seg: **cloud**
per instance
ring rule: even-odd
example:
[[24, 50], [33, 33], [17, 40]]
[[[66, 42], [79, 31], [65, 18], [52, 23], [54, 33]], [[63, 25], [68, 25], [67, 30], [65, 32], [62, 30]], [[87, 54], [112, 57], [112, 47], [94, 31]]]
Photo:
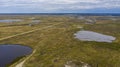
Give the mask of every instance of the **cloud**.
[[31, 8], [31, 10], [44, 11], [55, 11], [70, 10], [80, 10], [95, 9], [100, 9], [98, 8], [102, 9], [101, 8], [105, 9], [120, 8], [120, 0], [0, 0], [0, 8], [5, 8], [3, 9], [8, 8], [9, 8], [10, 11], [10, 8], [19, 9], [23, 9], [28, 10], [26, 9], [30, 10]]

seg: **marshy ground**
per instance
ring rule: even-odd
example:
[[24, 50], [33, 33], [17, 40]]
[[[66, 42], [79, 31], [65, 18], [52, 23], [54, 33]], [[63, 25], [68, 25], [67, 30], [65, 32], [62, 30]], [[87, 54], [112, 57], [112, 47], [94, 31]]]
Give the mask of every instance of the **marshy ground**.
[[[32, 48], [37, 51], [24, 63], [23, 67], [65, 67], [66, 63], [71, 61], [71, 65], [75, 65], [79, 67], [84, 63], [87, 64], [92, 67], [120, 67], [120, 21], [120, 17], [112, 17], [114, 19], [110, 19], [108, 18], [112, 18], [108, 16], [83, 16], [81, 20], [80, 17], [68, 16], [51, 16], [53, 15], [47, 16], [41, 16], [37, 15], [31, 16], [22, 15], [20, 16], [8, 16], [4, 17], [0, 16], [1, 19], [7, 19], [11, 18], [13, 19], [17, 18], [19, 19], [23, 19], [24, 21], [18, 23], [14, 23], [12, 24], [14, 25], [10, 26], [11, 23], [0, 23], [0, 39], [11, 36], [15, 35], [29, 31], [41, 28], [47, 27], [49, 28], [47, 28], [40, 30], [21, 35], [6, 39], [2, 40], [0, 40], [0, 44], [20, 44], [32, 47]], [[115, 41], [111, 43], [101, 42], [97, 42], [93, 41], [89, 42], [85, 41], [81, 41], [75, 38], [74, 33], [76, 33], [78, 31], [83, 30], [81, 29], [97, 32], [108, 35], [116, 37], [116, 39]], [[36, 20], [40, 20], [42, 21], [38, 24], [33, 25], [29, 25], [31, 20], [30, 17], [34, 17]], [[17, 62], [10, 66], [13, 67], [20, 62], [25, 59], [24, 58], [22, 60], [18, 61]], [[88, 21], [88, 19], [95, 19], [95, 21], [91, 22], [92, 21]], [[50, 27], [51, 25], [53, 25], [55, 26]], [[53, 24], [57, 24], [59, 25], [55, 25]]]

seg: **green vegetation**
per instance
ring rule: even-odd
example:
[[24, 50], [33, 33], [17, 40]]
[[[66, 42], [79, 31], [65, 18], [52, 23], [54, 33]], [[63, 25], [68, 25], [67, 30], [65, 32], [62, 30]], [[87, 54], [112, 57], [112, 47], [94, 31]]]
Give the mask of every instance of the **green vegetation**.
[[[75, 19], [74, 17], [64, 16], [34, 16], [38, 19], [42, 20], [43, 21], [39, 24], [34, 26], [23, 26], [5, 27], [0, 27], [0, 38], [6, 37], [12, 35], [13, 35], [24, 32], [39, 28], [40, 28], [58, 23], [62, 23], [60, 24], [43, 30], [39, 30], [35, 32], [15, 37], [1, 41], [0, 40], [0, 44], [19, 44], [29, 46], [36, 50], [35, 54], [26, 62], [25, 61], [24, 67], [64, 67], [67, 61], [75, 61], [76, 64], [80, 64], [81, 61], [88, 64], [92, 67], [119, 67], [120, 65], [120, 21], [115, 22], [113, 21], [106, 21], [106, 23], [100, 23], [100, 20], [95, 23], [97, 24], [84, 24], [85, 20], [83, 20]], [[80, 30], [80, 26], [84, 28], [85, 30], [89, 30], [102, 33], [105, 34], [111, 35], [116, 37], [118, 39], [112, 43], [97, 42], [93, 42], [81, 41], [77, 39], [75, 39], [73, 34]], [[23, 19], [27, 18], [29, 17], [26, 17]], [[95, 16], [94, 18], [96, 18]], [[100, 18], [102, 18], [101, 16]], [[17, 61], [16, 63], [18, 63]]]

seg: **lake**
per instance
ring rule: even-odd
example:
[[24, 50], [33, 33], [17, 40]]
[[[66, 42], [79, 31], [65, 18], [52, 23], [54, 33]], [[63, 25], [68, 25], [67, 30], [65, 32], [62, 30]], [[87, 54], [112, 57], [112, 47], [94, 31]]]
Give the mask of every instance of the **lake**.
[[23, 20], [20, 19], [7, 19], [3, 20], [0, 20], [0, 22], [10, 23], [13, 22], [19, 22]]
[[103, 42], [109, 42], [109, 43], [113, 42], [116, 38], [112, 36], [106, 35], [99, 33], [98, 33], [91, 31], [79, 31], [73, 35], [75, 35], [75, 39], [76, 38], [82, 41], [90, 41]]
[[6, 65], [7, 65], [14, 61], [16, 58], [24, 56], [29, 55], [32, 53], [32, 49], [30, 47], [18, 45], [0, 45], [0, 67], [6, 67]]

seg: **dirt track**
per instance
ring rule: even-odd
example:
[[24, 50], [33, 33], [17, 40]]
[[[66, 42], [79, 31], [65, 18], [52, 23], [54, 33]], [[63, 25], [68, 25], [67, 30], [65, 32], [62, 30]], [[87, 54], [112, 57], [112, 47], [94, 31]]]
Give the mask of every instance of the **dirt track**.
[[[58, 23], [56, 24], [55, 24], [45, 27], [33, 30], [26, 32], [25, 32], [18, 34], [10, 36], [3, 38], [0, 39], [0, 41], [8, 39], [22, 35], [28, 34], [36, 31], [45, 29], [58, 25], [63, 23]], [[35, 50], [34, 49], [33, 53], [21, 62], [14, 67], [23, 67], [24, 63], [31, 57], [32, 57], [32, 55], [37, 51]]]
[[56, 25], [58, 25], [62, 23], [59, 23], [45, 27], [33, 30], [25, 32], [18, 34], [6, 37], [0, 39], [0, 41], [4, 40], [18, 36], [31, 33], [36, 31], [46, 29]]

